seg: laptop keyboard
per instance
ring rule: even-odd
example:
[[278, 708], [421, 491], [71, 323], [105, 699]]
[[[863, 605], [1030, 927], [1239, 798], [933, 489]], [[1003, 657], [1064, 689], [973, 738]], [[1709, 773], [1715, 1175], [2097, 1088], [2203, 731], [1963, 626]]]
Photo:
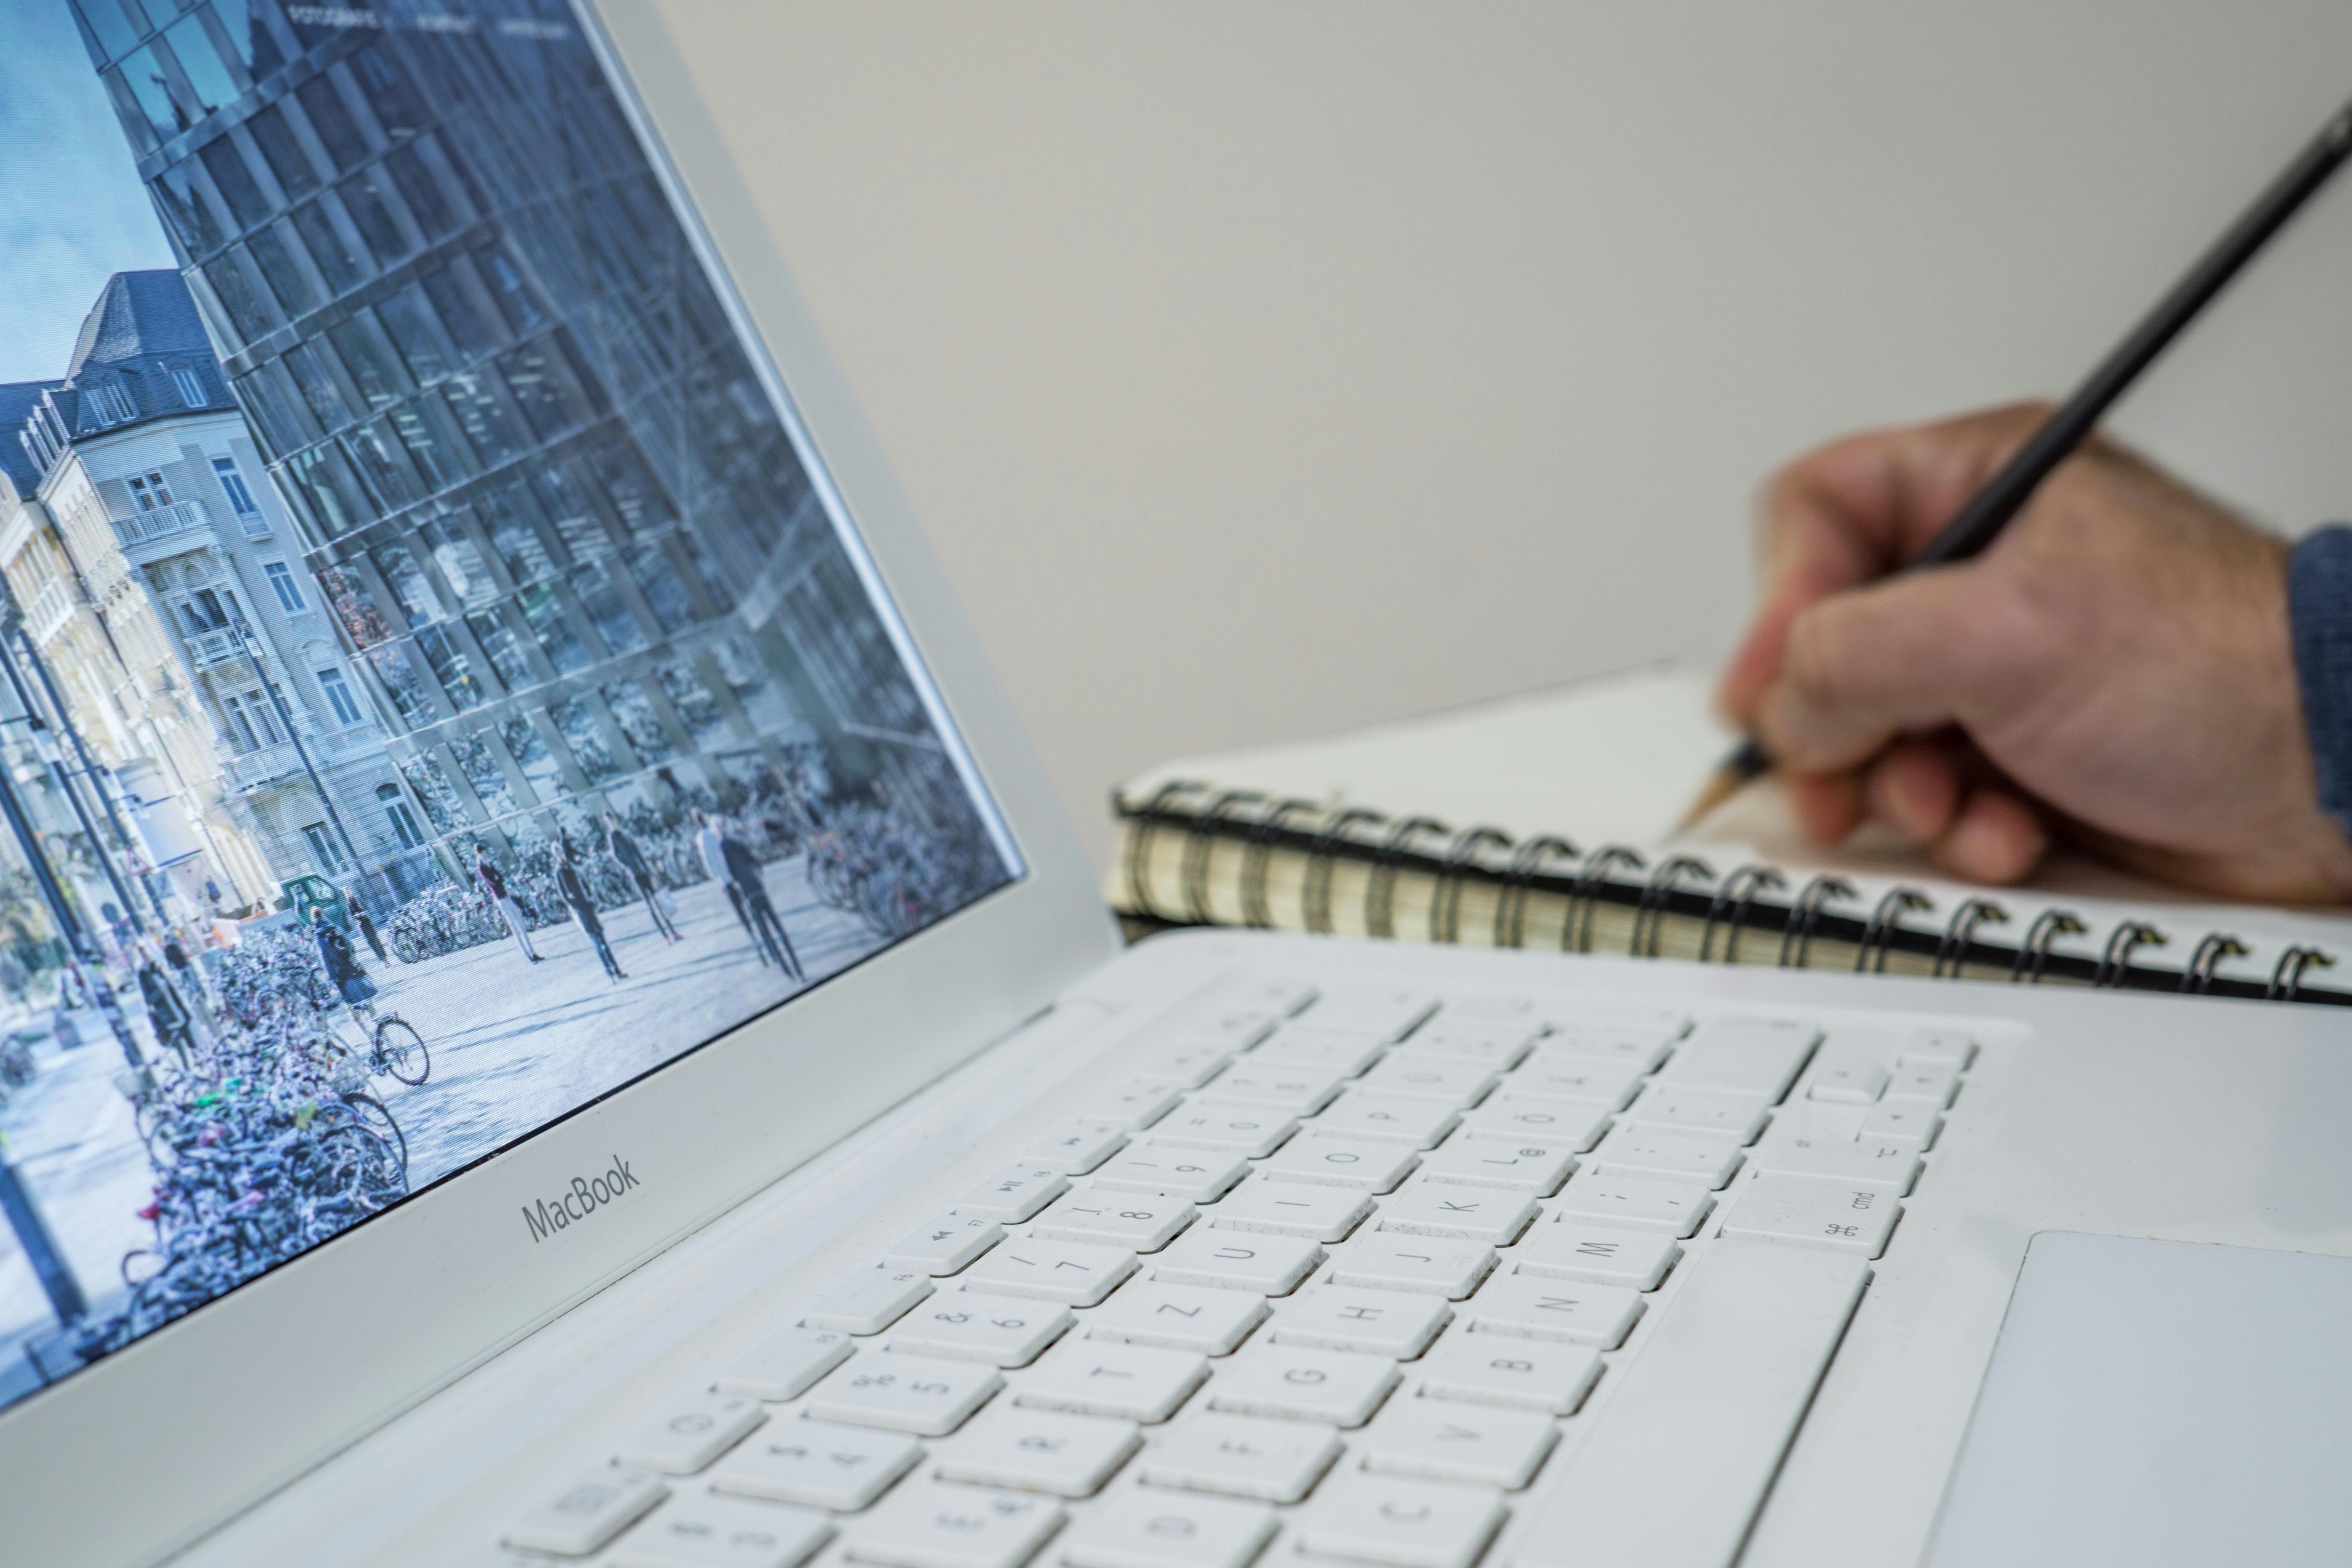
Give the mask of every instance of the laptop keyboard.
[[[1541, 1520], [1514, 1551], [1526, 1568], [1724, 1563], [1737, 1549], [1923, 1169], [1974, 1050], [1968, 1038], [1925, 1025], [1841, 1038], [1798, 1016], [1692, 1016], [1631, 1002], [1438, 995], [1257, 975], [1229, 980], [1122, 1047], [1123, 1078], [1075, 1098], [1066, 1121], [827, 1290], [714, 1381], [589, 1446], [583, 1469], [508, 1530], [509, 1549], [612, 1568], [793, 1568], [811, 1561], [911, 1568], [1244, 1568], [1263, 1557], [1386, 1568], [1473, 1568], [1513, 1515]], [[1656, 1476], [1687, 1474], [1686, 1502], [1661, 1519]]]

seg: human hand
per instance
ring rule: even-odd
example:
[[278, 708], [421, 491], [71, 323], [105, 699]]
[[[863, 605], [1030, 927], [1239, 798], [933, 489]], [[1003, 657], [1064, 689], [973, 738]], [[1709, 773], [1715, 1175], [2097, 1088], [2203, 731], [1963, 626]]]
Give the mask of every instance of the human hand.
[[1974, 560], [1878, 582], [1920, 550], [2043, 419], [2044, 408], [2015, 405], [1933, 424], [1854, 435], [1801, 457], [1774, 476], [1762, 493], [1762, 603], [1720, 683], [1725, 715], [1759, 736], [1783, 773], [1801, 824], [1820, 841], [1837, 843], [1868, 816], [1888, 824], [1952, 875], [1998, 884], [2028, 875], [2059, 836], [2155, 877], [2209, 891], [2281, 902], [2352, 899], [2352, 842], [2321, 810], [2288, 629], [2285, 542], [2257, 531], [2125, 448], [2095, 439], [2056, 469], [1989, 550]]

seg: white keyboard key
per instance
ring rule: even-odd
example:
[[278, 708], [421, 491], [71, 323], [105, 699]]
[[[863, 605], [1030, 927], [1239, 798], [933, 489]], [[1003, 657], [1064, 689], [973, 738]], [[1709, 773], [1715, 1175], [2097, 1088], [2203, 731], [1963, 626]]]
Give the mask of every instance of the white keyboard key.
[[1358, 1471], [1345, 1471], [1332, 1478], [1306, 1506], [1294, 1527], [1295, 1539], [1305, 1552], [1399, 1568], [1469, 1568], [1501, 1525], [1507, 1511], [1498, 1491], [1492, 1489], [1402, 1479]]
[[1168, 1079], [1139, 1079], [1127, 1080], [1087, 1098], [1080, 1113], [1084, 1117], [1108, 1121], [1132, 1130], [1150, 1127], [1180, 1101], [1180, 1089]]
[[714, 1383], [715, 1392], [770, 1401], [793, 1400], [849, 1356], [855, 1347], [851, 1336], [840, 1331], [794, 1327], [773, 1335], [751, 1348], [719, 1373]]
[[1896, 1058], [1897, 1065], [1903, 1067], [1947, 1066], [1957, 1071], [1966, 1070], [1976, 1048], [1974, 1040], [1963, 1031], [1939, 1027], [1927, 1027], [1913, 1031], [1905, 1039]]
[[1116, 1417], [1150, 1424], [1167, 1420], [1208, 1376], [1206, 1358], [1197, 1353], [1074, 1337], [1063, 1342], [1024, 1374], [1013, 1398], [1019, 1405]]
[[1864, 1105], [1875, 1103], [1887, 1086], [1890, 1075], [1885, 1068], [1869, 1060], [1857, 1059], [1824, 1066], [1816, 1072], [1806, 1092], [1809, 1100], [1829, 1103]]
[[1341, 1240], [1371, 1211], [1371, 1201], [1360, 1191], [1336, 1186], [1322, 1187], [1294, 1181], [1271, 1181], [1262, 1175], [1244, 1184], [1206, 1212], [1209, 1225], [1215, 1229], [1292, 1236], [1327, 1242]]
[[1268, 1420], [1208, 1410], [1187, 1418], [1155, 1444], [1140, 1467], [1141, 1479], [1151, 1485], [1181, 1488], [1281, 1503], [1296, 1502], [1309, 1491], [1339, 1456], [1343, 1447], [1333, 1426], [1292, 1420]]
[[1464, 1239], [1497, 1247], [1510, 1245], [1533, 1222], [1538, 1211], [1534, 1200], [1524, 1194], [1431, 1183], [1425, 1165], [1423, 1175], [1381, 1205], [1376, 1224], [1379, 1231]]
[[1412, 1149], [1425, 1150], [1435, 1146], [1457, 1124], [1459, 1113], [1445, 1102], [1387, 1094], [1376, 1094], [1350, 1088], [1312, 1121], [1307, 1131], [1310, 1138], [1345, 1138], [1399, 1143]]
[[1249, 1166], [1244, 1159], [1223, 1152], [1177, 1147], [1145, 1139], [1112, 1159], [1097, 1172], [1093, 1180], [1097, 1187], [1160, 1193], [1197, 1204], [1212, 1203], [1248, 1173]]
[[1906, 1142], [1881, 1141], [1841, 1142], [1792, 1142], [1759, 1152], [1754, 1164], [1762, 1175], [1815, 1176], [1841, 1184], [1874, 1187], [1899, 1197], [1910, 1192], [1923, 1161], [1916, 1146]]
[[1483, 1484], [1515, 1489], [1526, 1486], [1557, 1441], [1558, 1428], [1549, 1415], [1536, 1411], [1435, 1400], [1394, 1400], [1353, 1447], [1367, 1471]]
[[1213, 984], [1204, 995], [1188, 1005], [1186, 1016], [1192, 1016], [1203, 1008], [1228, 1009], [1242, 1008], [1260, 1010], [1279, 1017], [1291, 1016], [1312, 1004], [1320, 993], [1315, 981], [1294, 973], [1253, 971], [1224, 977]]
[[936, 1449], [936, 1473], [943, 1479], [1076, 1499], [1093, 1496], [1141, 1445], [1138, 1427], [1129, 1421], [999, 1405]]
[[692, 1474], [702, 1469], [766, 1420], [767, 1413], [756, 1398], [704, 1394], [647, 1417], [625, 1433], [615, 1452], [619, 1464], [676, 1475]]
[[1532, 1021], [1515, 1022], [1454, 1018], [1444, 1012], [1417, 1030], [1403, 1044], [1403, 1049], [1480, 1063], [1496, 1071], [1508, 1070], [1527, 1056], [1540, 1030]]
[[1280, 1304], [1269, 1332], [1272, 1342], [1361, 1352], [1403, 1360], [1418, 1355], [1454, 1315], [1441, 1297], [1335, 1284], [1307, 1287]]
[[[1604, 1440], [1585, 1444], [1547, 1489], [1514, 1554], [1520, 1568], [1591, 1568], [1597, 1564], [1641, 1564], [1644, 1568], [1716, 1568], [1735, 1559], [1867, 1279], [1868, 1267], [1855, 1258], [1727, 1240], [1718, 1242], [1654, 1327], [1644, 1352], [1622, 1370], [1603, 1417]], [[1674, 1487], [1670, 1506], [1661, 1506], [1661, 1476], [1706, 1477], [1705, 1485]]]
[[1673, 1026], [1634, 1023], [1615, 1024], [1605, 1022], [1560, 1023], [1538, 1044], [1538, 1057], [1575, 1057], [1616, 1064], [1643, 1074], [1651, 1073], [1668, 1057], [1679, 1031]]
[[1059, 1526], [1065, 1515], [1059, 1504], [1039, 1495], [987, 1491], [938, 1480], [924, 1480], [900, 1489], [872, 1514], [854, 1522], [847, 1533], [844, 1554], [853, 1561], [887, 1564], [895, 1568], [1019, 1568]]
[[1418, 1163], [1419, 1156], [1403, 1145], [1350, 1138], [1307, 1136], [1295, 1139], [1262, 1163], [1261, 1179], [1270, 1182], [1330, 1185], [1376, 1194], [1391, 1192]]
[[1125, 1247], [1017, 1237], [992, 1250], [971, 1268], [965, 1282], [970, 1289], [985, 1293], [1034, 1298], [1080, 1307], [1097, 1304], [1137, 1268], [1133, 1254]]
[[675, 1500], [630, 1535], [609, 1560], [612, 1568], [796, 1568], [812, 1555], [835, 1533], [832, 1520], [821, 1513], [704, 1494]]
[[1154, 1281], [1130, 1283], [1090, 1316], [1086, 1333], [1093, 1339], [1191, 1351], [1208, 1355], [1229, 1354], [1269, 1313], [1263, 1296], [1243, 1291]]
[[1535, 1139], [1559, 1143], [1580, 1153], [1591, 1148], [1611, 1123], [1612, 1106], [1606, 1101], [1572, 1100], [1517, 1092], [1507, 1086], [1479, 1107], [1465, 1114], [1462, 1126], [1466, 1135], [1481, 1138]]
[[1873, 1107], [1857, 1133], [1857, 1141], [1907, 1143], [1923, 1151], [1931, 1147], [1943, 1121], [1940, 1113], [1923, 1102], [1898, 1101]]
[[1715, 1205], [1712, 1195], [1704, 1186], [1586, 1171], [1572, 1178], [1554, 1203], [1554, 1213], [1564, 1219], [1592, 1219], [1612, 1227], [1660, 1232], [1680, 1239], [1692, 1236]]
[[1003, 1238], [1005, 1233], [999, 1224], [983, 1216], [946, 1214], [936, 1217], [885, 1251], [884, 1268], [940, 1277], [955, 1274]]
[[1003, 1380], [995, 1368], [968, 1361], [884, 1351], [858, 1356], [816, 1386], [807, 1398], [806, 1411], [818, 1419], [935, 1436], [952, 1431], [1003, 1386]]
[[1433, 1295], [1456, 1300], [1465, 1299], [1494, 1268], [1496, 1255], [1491, 1247], [1445, 1238], [1377, 1232], [1357, 1238], [1338, 1254], [1327, 1275], [1332, 1284]]
[[1213, 1036], [1203, 1036], [1157, 1044], [1142, 1054], [1127, 1059], [1137, 1077], [1163, 1079], [1186, 1089], [1198, 1088], [1235, 1058], [1236, 1048], [1226, 1040]]
[[1292, 1026], [1276, 1032], [1257, 1047], [1245, 1065], [1254, 1068], [1272, 1068], [1279, 1063], [1284, 1070], [1316, 1069], [1334, 1079], [1333, 1092], [1337, 1092], [1337, 1082], [1359, 1075], [1385, 1053], [1386, 1046], [1374, 1036], [1360, 1031], [1327, 1030]]
[[1847, 1186], [1817, 1178], [1767, 1175], [1743, 1184], [1723, 1224], [1720, 1235], [1809, 1247], [1874, 1259], [1884, 1249], [1901, 1209], [1895, 1197], [1882, 1189]]
[[1220, 1099], [1260, 1105], [1293, 1117], [1311, 1115], [1331, 1101], [1342, 1086], [1344, 1076], [1335, 1069], [1314, 1064], [1265, 1059], [1255, 1055], [1235, 1064], [1206, 1085], [1207, 1092]]
[[1532, 1137], [1515, 1139], [1458, 1136], [1423, 1157], [1419, 1175], [1420, 1184], [1497, 1189], [1545, 1197], [1558, 1191], [1576, 1164], [1577, 1157], [1567, 1143]]
[[1128, 1143], [1128, 1132], [1114, 1122], [1080, 1119], [1066, 1123], [1032, 1143], [1024, 1152], [1024, 1163], [1046, 1167], [1065, 1175], [1078, 1175], [1091, 1171]]
[[1673, 1060], [1664, 1069], [1662, 1079], [1685, 1087], [1723, 1089], [1762, 1096], [1769, 1104], [1779, 1102], [1822, 1036], [1818, 1026], [1789, 1020], [1732, 1018], [1702, 1021], [1676, 1048]]
[[[1209, 1287], [1230, 1291], [1252, 1291], [1263, 1296], [1285, 1296], [1326, 1258], [1324, 1248], [1311, 1238], [1257, 1230], [1223, 1230], [1206, 1228], [1190, 1232], [1150, 1262], [1152, 1279], [1172, 1284]], [[1310, 1193], [1338, 1190], [1293, 1187], [1287, 1190]]]
[[1538, 1051], [1514, 1071], [1506, 1075], [1500, 1086], [1503, 1092], [1601, 1101], [1611, 1109], [1621, 1109], [1631, 1100], [1645, 1077], [1636, 1066], [1566, 1053], [1555, 1054]]
[[509, 1529], [503, 1539], [507, 1545], [564, 1556], [585, 1556], [597, 1551], [668, 1495], [667, 1486], [650, 1473], [605, 1468], [579, 1475]]
[[1761, 1096], [1732, 1091], [1696, 1089], [1663, 1082], [1651, 1086], [1624, 1114], [1623, 1121], [1725, 1134], [1743, 1146], [1752, 1142], [1770, 1120], [1770, 1110]]
[[1504, 1405], [1562, 1415], [1573, 1414], [1589, 1393], [1603, 1368], [1599, 1351], [1588, 1346], [1518, 1338], [1456, 1333], [1444, 1337], [1417, 1367], [1422, 1399]]
[[1717, 1190], [1726, 1184], [1743, 1161], [1740, 1142], [1729, 1135], [1622, 1121], [1591, 1154], [1590, 1163], [1601, 1172], [1655, 1175], [1694, 1181]]
[[1244, 1568], [1255, 1559], [1277, 1526], [1274, 1510], [1262, 1505], [1218, 1498], [1129, 1488], [1086, 1512], [1059, 1541], [1059, 1559], [1070, 1568]]
[[930, 1279], [920, 1271], [877, 1267], [857, 1271], [818, 1300], [802, 1320], [804, 1327], [834, 1330], [858, 1335], [878, 1333], [936, 1289]]
[[1507, 1257], [1518, 1272], [1538, 1277], [1616, 1285], [1644, 1291], [1654, 1289], [1683, 1254], [1674, 1238], [1658, 1233], [1615, 1229], [1570, 1218], [1537, 1226]]
[[1358, 1087], [1366, 1091], [1434, 1100], [1459, 1110], [1482, 1100], [1497, 1081], [1495, 1069], [1480, 1062], [1420, 1052], [1408, 1044], [1395, 1048], [1362, 1076]]
[[709, 1482], [714, 1491], [847, 1511], [863, 1509], [922, 1459], [924, 1449], [920, 1442], [896, 1433], [806, 1419], [779, 1421], [726, 1456], [713, 1470]]
[[1400, 1038], [1437, 1010], [1438, 999], [1433, 994], [1409, 988], [1349, 984], [1329, 986], [1314, 1006], [1300, 1016], [1316, 1027], [1360, 1030], [1391, 1041]]
[[1006, 1226], [1025, 1221], [1070, 1186], [1065, 1176], [1051, 1163], [1034, 1163], [1010, 1167], [992, 1175], [953, 1205], [956, 1214], [988, 1217]]
[[896, 1352], [972, 1361], [1004, 1368], [1025, 1366], [1070, 1328], [1075, 1320], [1066, 1308], [1046, 1301], [961, 1291], [940, 1294], [901, 1320], [889, 1337], [888, 1347]]
[[1625, 1288], [1544, 1279], [1523, 1274], [1497, 1277], [1467, 1309], [1473, 1336], [1500, 1339], [1517, 1337], [1584, 1344], [1605, 1350], [1618, 1347], [1645, 1308], [1640, 1292]]
[[1181, 1198], [1088, 1187], [1066, 1193], [1034, 1219], [1027, 1233], [1034, 1237], [1123, 1247], [1138, 1252], [1155, 1252], [1196, 1220], [1198, 1210]]
[[1402, 1379], [1394, 1360], [1346, 1352], [1263, 1342], [1218, 1372], [1207, 1401], [1212, 1410], [1355, 1428], [1368, 1420]]
[[1958, 1089], [1958, 1069], [1948, 1064], [1927, 1063], [1921, 1065], [1902, 1067], [1894, 1074], [1883, 1098], [1888, 1101], [1917, 1102], [1938, 1110], [1949, 1106]]
[[1194, 1094], [1154, 1126], [1151, 1141], [1163, 1144], [1223, 1151], [1253, 1159], [1270, 1153], [1297, 1131], [1297, 1121], [1272, 1107]]
[[1758, 1145], [1758, 1152], [1785, 1146], [1796, 1141], [1852, 1142], [1859, 1136], [1862, 1127], [1876, 1111], [1876, 1108], [1800, 1100], [1790, 1101], [1774, 1111], [1773, 1120]]

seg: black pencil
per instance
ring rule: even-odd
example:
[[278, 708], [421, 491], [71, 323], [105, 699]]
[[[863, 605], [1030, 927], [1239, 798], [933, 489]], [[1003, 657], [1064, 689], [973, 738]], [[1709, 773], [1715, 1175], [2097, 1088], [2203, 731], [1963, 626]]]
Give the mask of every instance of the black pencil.
[[[2111, 405], [2352, 154], [2352, 104], [2337, 112], [2248, 208], [1966, 505], [1902, 571], [1913, 571], [1967, 559], [1983, 551], [2021, 510], [2042, 480], [2081, 444]], [[1675, 830], [1685, 830], [1773, 764], [1769, 756], [1753, 735], [1744, 738], [1709, 778]]]

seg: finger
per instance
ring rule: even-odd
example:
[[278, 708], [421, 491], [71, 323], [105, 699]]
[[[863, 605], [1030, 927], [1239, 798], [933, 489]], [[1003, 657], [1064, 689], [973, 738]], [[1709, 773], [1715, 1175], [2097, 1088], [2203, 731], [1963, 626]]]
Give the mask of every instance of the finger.
[[1843, 842], [1864, 819], [1863, 798], [1859, 779], [1850, 772], [1817, 774], [1789, 773], [1785, 779], [1787, 799], [1801, 830], [1817, 844], [1833, 845]]
[[1905, 576], [1835, 596], [1808, 608], [1792, 625], [1780, 676], [1767, 689], [1758, 707], [1758, 731], [1774, 758], [1800, 771], [1821, 773], [1853, 768], [1903, 733], [1923, 733], [1999, 710], [2009, 699], [2028, 691], [2048, 638], [2033, 634], [2031, 600], [2007, 567], [1981, 561]]
[[1901, 740], [1893, 744], [1864, 773], [1864, 796], [1871, 816], [1888, 825], [1913, 845], [1926, 844], [1942, 836], [1950, 826], [1964, 798], [1959, 767], [1948, 744], [1938, 740]]
[[2035, 808], [2011, 792], [1994, 784], [1975, 789], [1964, 801], [1945, 833], [1923, 847], [1930, 860], [1948, 873], [1966, 880], [1998, 885], [2015, 883], [2030, 874], [2041, 862], [2051, 845], [2048, 832]]

